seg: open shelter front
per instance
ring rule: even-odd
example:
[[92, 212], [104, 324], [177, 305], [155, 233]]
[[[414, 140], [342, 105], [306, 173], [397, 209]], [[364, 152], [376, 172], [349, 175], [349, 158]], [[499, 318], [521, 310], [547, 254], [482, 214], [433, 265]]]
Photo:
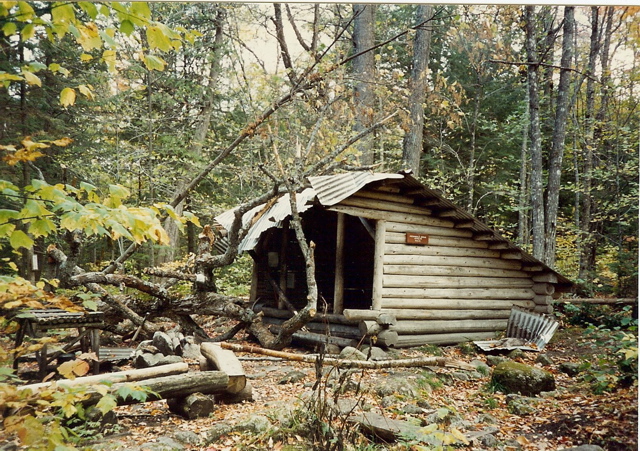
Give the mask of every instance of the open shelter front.
[[[505, 329], [513, 305], [543, 313], [552, 313], [552, 299], [573, 286], [571, 282], [529, 255], [466, 212], [406, 174], [347, 173], [333, 176], [309, 177], [310, 186], [296, 196], [306, 239], [315, 243], [316, 278], [319, 292], [317, 317], [306, 327], [310, 331], [355, 341], [369, 334], [378, 334], [379, 342], [388, 346], [416, 346], [429, 343], [445, 344], [494, 338], [496, 333]], [[264, 312], [266, 321], [277, 326], [306, 304], [307, 291], [304, 260], [293, 232], [289, 227], [290, 205], [286, 194], [270, 205], [263, 205], [247, 213], [242, 221], [250, 228], [239, 249], [250, 253], [254, 261], [251, 301], [255, 309]], [[228, 211], [215, 219], [224, 227], [230, 227], [233, 213]]]

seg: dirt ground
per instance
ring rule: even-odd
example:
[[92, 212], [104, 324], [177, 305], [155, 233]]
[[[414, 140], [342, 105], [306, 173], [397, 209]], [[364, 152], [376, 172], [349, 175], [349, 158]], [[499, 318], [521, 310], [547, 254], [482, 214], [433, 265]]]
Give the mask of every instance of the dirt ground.
[[[558, 369], [563, 362], [581, 363], [585, 360], [596, 361], [604, 350], [594, 337], [586, 336], [582, 328], [561, 328], [544, 351], [553, 360], [552, 364], [544, 366], [536, 362], [539, 353], [529, 352], [514, 360], [544, 368], [554, 374], [557, 388], [553, 394], [534, 403], [534, 413], [517, 415], [510, 413], [507, 404], [507, 396], [490, 388], [488, 375], [475, 379], [465, 380], [450, 376], [457, 370], [439, 368], [433, 369], [442, 383], [420, 393], [427, 408], [407, 413], [407, 405], [417, 403], [414, 398], [398, 395], [390, 406], [372, 388], [394, 377], [418, 379], [425, 374], [425, 369], [401, 369], [357, 371], [352, 377], [364, 388], [357, 397], [374, 411], [393, 419], [420, 421], [425, 424], [427, 416], [439, 407], [447, 407], [465, 425], [461, 432], [468, 434], [490, 427], [496, 443], [483, 446], [474, 443], [455, 447], [465, 449], [554, 450], [585, 444], [597, 444], [608, 450], [638, 450], [638, 408], [637, 383], [596, 395], [582, 376], [569, 376]], [[241, 359], [253, 389], [253, 401], [236, 404], [219, 404], [210, 417], [187, 421], [169, 411], [164, 401], [117, 407], [118, 425], [116, 434], [97, 441], [103, 449], [155, 449], [152, 444], [164, 436], [172, 437], [176, 431], [187, 431], [202, 441], [216, 425], [241, 423], [253, 415], [263, 415], [272, 420], [283, 407], [301, 406], [303, 394], [308, 393], [316, 380], [314, 365], [241, 353], [236, 353]], [[232, 432], [206, 444], [182, 445], [187, 449], [221, 450], [264, 449], [304, 450], [310, 447], [305, 437], [295, 434], [289, 437], [267, 433], [257, 434]], [[474, 360], [486, 361], [488, 357], [470, 344], [459, 346], [397, 350], [393, 351], [398, 358], [424, 356], [429, 351], [469, 363]], [[421, 449], [414, 444], [380, 443], [363, 437], [353, 449]], [[301, 380], [293, 383], [279, 383], [294, 370], [303, 373]], [[491, 424], [477, 422], [480, 414], [490, 414]], [[310, 353], [302, 348], [288, 348], [289, 352]], [[354, 396], [352, 391], [339, 396], [345, 400]], [[245, 343], [246, 337], [239, 335], [234, 342]]]
[[[535, 404], [535, 413], [517, 416], [508, 412], [506, 395], [493, 391], [488, 387], [489, 377], [466, 381], [442, 376], [455, 370], [436, 369], [444, 384], [433, 389], [426, 399], [433, 408], [447, 407], [468, 423], [466, 433], [488, 427], [477, 423], [478, 414], [486, 413], [495, 419], [494, 434], [497, 444], [486, 449], [557, 450], [585, 444], [597, 444], [608, 450], [636, 450], [638, 446], [638, 409], [637, 384], [602, 394], [594, 394], [590, 386], [579, 376], [570, 377], [557, 369], [562, 362], [580, 363], [585, 359], [595, 359], [601, 350], [594, 338], [585, 336], [583, 329], [561, 329], [544, 351], [555, 363], [544, 367], [555, 375], [557, 387], [555, 395]], [[309, 391], [315, 379], [314, 365], [283, 360], [242, 360], [253, 389], [254, 401], [240, 404], [219, 405], [210, 418], [187, 421], [169, 413], [165, 403], [158, 402], [118, 408], [121, 427], [125, 429], [131, 445], [140, 445], [168, 433], [173, 429], [189, 430], [203, 438], [214, 425], [221, 423], [230, 424], [241, 422], [252, 415], [259, 414], [273, 417], [275, 411], [283, 406], [300, 405], [300, 396]], [[354, 377], [364, 386], [364, 395], [360, 395], [374, 409], [393, 419], [420, 418], [420, 414], [405, 414], [403, 407], [416, 401], [399, 396], [396, 405], [383, 407], [381, 397], [366, 390], [398, 374], [420, 377], [424, 369], [396, 369], [359, 372]], [[278, 449], [287, 444], [292, 449], [307, 449], [303, 437], [296, 436], [275, 442], [266, 435], [249, 437], [245, 434], [231, 433], [201, 449], [213, 450], [259, 449]], [[468, 362], [475, 360], [485, 361], [487, 356], [469, 346], [441, 347], [445, 356]], [[303, 379], [296, 383], [280, 384], [282, 378], [295, 369], [304, 373]], [[424, 355], [424, 349], [397, 350], [400, 357], [412, 357]], [[536, 362], [539, 353], [527, 353], [516, 361], [539, 366]], [[418, 449], [391, 443], [379, 444], [380, 449]], [[239, 357], [254, 358], [258, 356], [238, 353]], [[290, 348], [291, 352], [309, 352], [299, 348]], [[479, 449], [473, 443], [465, 449]], [[344, 394], [341, 398], [349, 398], [352, 394]], [[424, 417], [429, 413], [429, 409], [424, 409]]]

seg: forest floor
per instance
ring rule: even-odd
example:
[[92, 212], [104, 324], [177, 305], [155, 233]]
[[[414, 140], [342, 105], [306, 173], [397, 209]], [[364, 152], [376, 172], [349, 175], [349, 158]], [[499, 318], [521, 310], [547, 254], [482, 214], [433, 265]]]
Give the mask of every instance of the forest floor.
[[[540, 353], [525, 353], [513, 360], [543, 368], [554, 374], [557, 388], [554, 392], [527, 402], [532, 408], [527, 412], [512, 413], [509, 397], [490, 388], [490, 373], [464, 380], [459, 370], [440, 368], [398, 368], [386, 370], [356, 370], [348, 377], [361, 388], [357, 389], [342, 382], [332, 388], [325, 384], [326, 377], [320, 379], [328, 397], [344, 403], [356, 398], [363, 410], [424, 426], [438, 419], [439, 437], [461, 449], [556, 450], [584, 444], [596, 444], [608, 450], [638, 450], [638, 394], [637, 379], [629, 386], [614, 386], [617, 376], [614, 369], [602, 363], [614, 354], [613, 336], [608, 331], [589, 334], [585, 328], [560, 328], [544, 352], [553, 362], [543, 365], [536, 361]], [[208, 418], [186, 420], [170, 412], [165, 401], [160, 401], [117, 407], [118, 421], [115, 433], [90, 443], [91, 449], [161, 450], [178, 449], [198, 449], [210, 451], [253, 449], [293, 450], [328, 449], [332, 443], [328, 438], [323, 446], [321, 432], [327, 429], [322, 422], [309, 422], [309, 408], [305, 401], [317, 380], [313, 364], [262, 357], [250, 354], [235, 353], [240, 357], [253, 389], [253, 401], [236, 404], [219, 404]], [[400, 441], [386, 443], [373, 440], [346, 423], [346, 414], [332, 414], [336, 441], [349, 444], [346, 449], [363, 450], [389, 449], [396, 450], [453, 449], [425, 447], [414, 437], [403, 437]], [[401, 358], [438, 354], [465, 362], [486, 361], [488, 356], [469, 343], [457, 346], [413, 348], [393, 351], [394, 357]], [[380, 388], [398, 379], [412, 382], [417, 391], [410, 393], [399, 391], [383, 397]], [[562, 363], [586, 364], [592, 363], [591, 369], [571, 377], [559, 369]], [[457, 430], [469, 437], [477, 431], [486, 431], [492, 437], [468, 443], [456, 442]], [[607, 381], [604, 393], [597, 394], [596, 382]], [[295, 371], [300, 380], [283, 383]], [[304, 353], [311, 352], [301, 348], [287, 348], [291, 352]], [[239, 336], [233, 341], [244, 344], [246, 337]], [[255, 425], [266, 420], [268, 425], [262, 428]], [[233, 426], [244, 423], [243, 429]]]
[[[348, 390], [343, 394], [335, 394], [336, 389], [327, 388], [329, 397], [343, 400], [356, 397], [370, 411], [380, 413], [389, 418], [409, 421], [423, 426], [433, 420], [433, 411], [449, 413], [452, 421], [438, 426], [444, 440], [454, 441], [453, 426], [468, 436], [477, 430], [488, 430], [495, 440], [476, 441], [465, 445], [459, 442], [454, 447], [466, 449], [557, 450], [585, 444], [596, 444], [608, 450], [638, 450], [638, 396], [637, 381], [628, 387], [611, 386], [615, 381], [611, 368], [594, 365], [612, 351], [611, 336], [588, 334], [585, 329], [573, 327], [559, 330], [544, 352], [554, 363], [543, 366], [536, 362], [539, 353], [530, 352], [514, 359], [519, 362], [542, 367], [555, 375], [557, 391], [529, 403], [533, 408], [529, 413], [511, 414], [507, 396], [490, 388], [489, 375], [467, 381], [451, 376], [456, 370], [437, 368], [431, 374], [424, 369], [358, 370], [350, 376], [362, 386], [359, 392]], [[116, 434], [114, 445], [121, 444], [127, 449], [164, 449], [153, 446], [160, 436], [175, 436], [175, 430], [188, 431], [201, 440], [195, 445], [181, 445], [188, 449], [202, 449], [212, 451], [251, 449], [300, 450], [311, 449], [311, 443], [319, 443], [318, 437], [310, 439], [316, 425], [304, 423], [309, 410], [303, 401], [316, 381], [314, 365], [283, 360], [244, 360], [243, 364], [253, 389], [253, 401], [239, 404], [219, 405], [210, 417], [188, 421], [170, 413], [163, 401], [118, 408], [120, 434]], [[338, 414], [333, 418], [338, 440], [348, 441], [355, 450], [389, 449], [406, 450], [437, 449], [420, 447], [420, 442], [407, 436], [398, 443], [375, 442], [360, 434], [350, 434], [354, 428], [344, 422], [347, 416]], [[466, 362], [475, 360], [486, 361], [485, 354], [468, 344], [462, 346], [421, 348], [396, 351], [398, 357], [417, 357], [431, 351]], [[377, 386], [397, 377], [412, 380], [421, 388], [417, 397], [400, 393], [383, 399]], [[257, 416], [268, 419], [271, 424], [264, 430], [250, 427], [226, 433], [217, 426], [257, 422]], [[590, 375], [586, 373], [570, 376], [559, 370], [561, 363], [593, 363]], [[298, 370], [303, 378], [293, 383], [282, 383], [282, 378]], [[598, 394], [594, 392], [595, 382], [609, 380], [608, 391]], [[282, 411], [293, 412], [295, 425], [282, 423]], [[328, 449], [329, 441], [317, 449]], [[300, 349], [288, 349], [293, 352], [306, 352]], [[223, 431], [212, 436], [211, 430]], [[239, 356], [252, 357], [239, 352]], [[438, 378], [427, 377], [434, 373]]]

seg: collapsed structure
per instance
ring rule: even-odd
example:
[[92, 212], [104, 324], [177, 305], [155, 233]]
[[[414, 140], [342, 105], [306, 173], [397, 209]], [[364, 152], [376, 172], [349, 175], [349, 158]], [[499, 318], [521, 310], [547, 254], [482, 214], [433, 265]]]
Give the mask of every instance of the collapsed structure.
[[[316, 278], [319, 292], [319, 315], [307, 327], [309, 331], [357, 340], [367, 334], [378, 334], [378, 343], [388, 346], [405, 347], [427, 344], [451, 344], [465, 341], [490, 339], [505, 328], [513, 305], [545, 313], [552, 312], [552, 300], [573, 287], [569, 280], [531, 256], [473, 216], [444, 198], [440, 193], [425, 186], [408, 174], [359, 172], [327, 176], [309, 177], [309, 186], [295, 196], [307, 240], [315, 243]], [[289, 195], [285, 194], [274, 202], [257, 207], [245, 214], [242, 224], [250, 229], [239, 246], [239, 252], [249, 252], [254, 262], [250, 300], [256, 311], [263, 311], [266, 321], [275, 324], [281, 323], [306, 304], [307, 290], [304, 259], [289, 223], [291, 212]], [[233, 221], [233, 209], [215, 218], [223, 227], [229, 228]]]

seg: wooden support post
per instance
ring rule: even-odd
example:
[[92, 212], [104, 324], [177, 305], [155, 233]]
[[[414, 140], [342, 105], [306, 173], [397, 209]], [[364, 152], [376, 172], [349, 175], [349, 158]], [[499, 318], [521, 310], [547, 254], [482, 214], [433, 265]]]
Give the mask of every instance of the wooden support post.
[[378, 220], [376, 224], [374, 257], [373, 278], [372, 303], [372, 310], [379, 310], [382, 305], [383, 274], [384, 266], [384, 252], [386, 228], [386, 220]]
[[344, 213], [337, 213], [336, 245], [335, 266], [334, 291], [333, 314], [342, 314], [344, 307], [344, 245], [345, 223], [345, 217]]
[[[282, 224], [282, 229], [281, 246], [279, 254], [279, 269], [280, 273], [279, 284], [280, 289], [286, 296], [287, 290], [287, 252], [288, 242], [289, 220], [285, 219]], [[278, 308], [282, 309], [285, 308], [285, 304], [279, 296], [278, 301]]]

